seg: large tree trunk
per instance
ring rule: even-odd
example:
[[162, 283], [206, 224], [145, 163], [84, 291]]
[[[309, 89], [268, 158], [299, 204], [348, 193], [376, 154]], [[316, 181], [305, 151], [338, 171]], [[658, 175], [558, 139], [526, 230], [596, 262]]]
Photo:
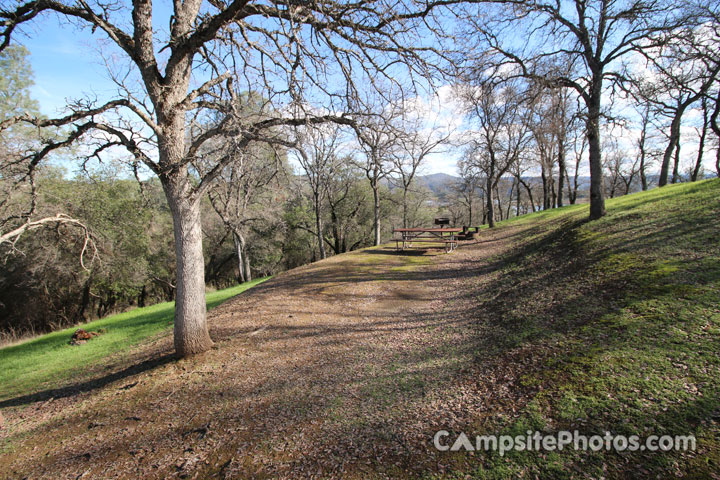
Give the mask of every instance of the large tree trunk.
[[170, 176], [161, 178], [173, 220], [177, 269], [175, 316], [174, 329], [174, 342], [176, 353], [181, 356], [185, 356], [206, 351], [213, 345], [207, 330], [204, 271], [204, 264], [200, 210], [200, 201], [192, 198], [190, 192], [191, 186], [185, 170], [172, 172]]
[[702, 163], [704, 151], [707, 132], [708, 124], [708, 111], [707, 100], [705, 96], [702, 101], [703, 117], [703, 123], [701, 132], [699, 140], [698, 151], [695, 166], [692, 172], [691, 179], [693, 182], [697, 181], [699, 173], [702, 167]]
[[671, 183], [674, 184], [678, 182], [679, 176], [679, 168], [680, 156], [681, 146], [679, 142], [679, 137], [677, 144], [675, 148], [674, 160], [672, 178]]
[[589, 150], [590, 176], [590, 220], [598, 219], [605, 215], [605, 204], [603, 178], [602, 157], [600, 131], [601, 98], [602, 86], [602, 77], [598, 78], [593, 78], [593, 90], [588, 102], [587, 135]]
[[487, 218], [488, 224], [490, 228], [495, 228], [494, 213], [494, 204], [492, 192], [493, 192], [493, 182], [492, 173], [487, 177], [486, 188], [486, 210], [485, 214]]
[[320, 200], [319, 193], [315, 193], [313, 198], [314, 202], [314, 210], [316, 222], [316, 229], [318, 244], [320, 259], [326, 259], [326, 252], [324, 242], [322, 221], [320, 209]]
[[239, 282], [242, 283], [251, 281], [252, 277], [250, 269], [250, 260], [247, 254], [246, 243], [244, 236], [238, 232], [233, 232], [233, 238], [235, 246], [238, 265], [239, 277]]
[[379, 188], [379, 184], [376, 178], [372, 186], [373, 191], [374, 209], [374, 221], [373, 225], [374, 235], [374, 245], [378, 247], [381, 243], [380, 218], [380, 207]]
[[557, 192], [557, 206], [562, 208], [563, 204], [564, 175], [566, 169], [565, 162], [565, 136], [566, 135], [562, 134], [558, 142], [558, 162], [559, 170]]
[[[718, 139], [720, 140], [720, 126], [718, 123], [718, 118], [720, 115], [720, 90], [719, 88], [715, 101], [715, 105], [712, 113], [710, 117], [710, 127]], [[717, 176], [720, 177], [720, 147], [716, 151], [716, 161], [715, 165], [716, 171]]]
[[403, 195], [403, 228], [408, 228], [408, 223], [407, 219], [408, 215], [407, 196], [408, 188], [405, 184], [404, 186]]
[[673, 156], [676, 146], [679, 146], [680, 130], [681, 120], [684, 109], [679, 108], [671, 123], [670, 130], [670, 136], [668, 145], [665, 150], [661, 167], [659, 182], [660, 187], [665, 186], [668, 182], [670, 166], [670, 162]]

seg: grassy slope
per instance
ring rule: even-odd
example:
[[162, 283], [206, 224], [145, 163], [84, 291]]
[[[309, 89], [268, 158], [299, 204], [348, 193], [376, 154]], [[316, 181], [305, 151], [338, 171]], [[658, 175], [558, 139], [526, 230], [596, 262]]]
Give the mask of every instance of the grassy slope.
[[622, 454], [610, 452], [515, 452], [504, 457], [483, 453], [478, 462], [467, 463], [467, 454], [451, 456], [458, 477], [503, 478], [527, 473], [556, 477], [659, 477], [683, 473], [690, 478], [707, 478], [720, 467], [720, 274], [720, 179], [667, 187], [608, 201], [608, 215], [599, 221], [586, 222], [587, 206], [573, 206], [518, 218], [501, 224], [500, 228], [522, 227], [514, 253], [498, 260], [502, 268], [501, 278], [482, 294], [491, 299], [481, 301], [481, 309], [492, 312], [503, 325], [497, 348], [527, 348], [531, 364], [540, 366], [539, 373], [528, 373], [521, 379], [524, 386], [538, 391], [516, 420], [479, 425], [477, 430], [522, 436], [528, 429], [552, 432], [576, 429], [587, 435], [611, 433], [630, 435], [697, 435], [698, 455], [651, 453]]
[[[87, 323], [81, 327], [90, 331], [106, 329], [106, 333], [81, 346], [70, 346], [69, 339], [77, 326], [47, 334], [19, 344], [0, 349], [0, 401], [18, 394], [28, 394], [51, 382], [53, 388], [63, 384], [65, 380], [81, 378], [86, 369], [101, 362], [114, 353], [122, 352], [146, 339], [170, 328], [173, 322], [174, 302], [165, 302], [148, 307], [140, 308]], [[216, 306], [228, 299], [267, 279], [263, 278], [247, 283], [208, 294], [206, 298], [208, 309]]]

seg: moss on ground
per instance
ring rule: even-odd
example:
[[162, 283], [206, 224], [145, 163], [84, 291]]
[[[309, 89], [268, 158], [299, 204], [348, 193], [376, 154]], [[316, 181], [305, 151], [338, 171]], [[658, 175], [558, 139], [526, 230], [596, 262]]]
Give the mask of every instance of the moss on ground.
[[510, 478], [520, 475], [547, 478], [603, 477], [620, 478], [658, 478], [680, 474], [695, 478], [708, 478], [720, 470], [720, 355], [720, 179], [668, 187], [608, 201], [607, 216], [595, 222], [586, 222], [587, 206], [573, 206], [523, 217], [501, 224], [499, 229], [521, 225], [528, 227], [521, 236], [518, 252], [503, 259], [502, 276], [495, 287], [513, 301], [483, 303], [512, 327], [502, 341], [513, 346], [553, 352], [543, 357], [541, 368], [522, 376], [521, 385], [539, 390], [520, 415], [510, 423], [498, 426], [500, 435], [522, 433], [527, 429], [539, 429], [548, 433], [577, 429], [586, 434], [661, 435], [696, 435], [697, 452], [638, 453], [594, 452], [513, 452], [503, 457], [487, 453], [441, 477]]

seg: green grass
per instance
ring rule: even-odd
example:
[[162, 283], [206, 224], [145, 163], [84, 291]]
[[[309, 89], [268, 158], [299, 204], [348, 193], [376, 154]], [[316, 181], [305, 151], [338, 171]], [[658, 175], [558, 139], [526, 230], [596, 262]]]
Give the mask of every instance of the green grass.
[[[4, 400], [20, 394], [28, 394], [42, 388], [51, 382], [54, 389], [68, 379], [82, 378], [85, 372], [114, 354], [127, 351], [131, 347], [172, 327], [174, 314], [174, 302], [166, 302], [147, 307], [140, 308], [87, 323], [79, 326], [89, 331], [106, 330], [106, 332], [82, 345], [74, 346], [69, 344], [70, 337], [78, 326], [73, 327], [43, 335], [25, 342], [0, 349], [0, 400]], [[269, 278], [268, 277], [207, 294], [206, 299], [208, 308], [212, 308]]]
[[710, 478], [720, 472], [720, 230], [720, 179], [670, 186], [607, 201], [607, 215], [598, 221], [587, 222], [588, 205], [570, 206], [520, 217], [499, 224], [499, 228], [521, 228], [514, 252], [497, 260], [501, 274], [482, 294], [499, 300], [480, 300], [480, 308], [494, 313], [499, 321], [497, 344], [499, 352], [517, 349], [530, 351], [532, 369], [523, 375], [520, 385], [534, 392], [519, 414], [508, 420], [486, 424], [475, 434], [522, 434], [528, 429], [550, 432], [576, 429], [587, 435], [610, 433], [630, 435], [696, 435], [697, 452], [640, 453], [590, 452], [512, 452], [504, 457], [483, 453], [473, 461], [461, 456], [454, 472], [443, 478], [514, 478], [521, 474], [527, 478], [670, 478], [682, 472], [687, 478]]

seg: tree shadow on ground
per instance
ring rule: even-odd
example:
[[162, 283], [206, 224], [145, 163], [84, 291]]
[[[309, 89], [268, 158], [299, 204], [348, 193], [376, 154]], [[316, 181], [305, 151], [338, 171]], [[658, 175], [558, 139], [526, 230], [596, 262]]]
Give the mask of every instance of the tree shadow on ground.
[[109, 384], [141, 373], [146, 372], [175, 361], [177, 357], [173, 354], [162, 354], [162, 355], [129, 366], [119, 371], [106, 375], [90, 379], [82, 382], [69, 385], [64, 387], [44, 390], [27, 395], [20, 396], [2, 401], [0, 401], [0, 408], [14, 407], [55, 399], [70, 397], [80, 394], [90, 392], [101, 388]]
[[[211, 448], [213, 464], [177, 468], [177, 462], [153, 475], [198, 474], [202, 476], [280, 476], [300, 472], [316, 472], [334, 478], [348, 473], [366, 477], [368, 468], [377, 475], [412, 477], [438, 471], [437, 455], [432, 450], [432, 433], [446, 423], [472, 432], [483, 415], [504, 418], [494, 423], [500, 431], [522, 415], [524, 406], [544, 391], [568, 382], [561, 365], [581, 361], [589, 368], [602, 362], [606, 355], [633, 345], [650, 348], [654, 338], [638, 338], [629, 329], [605, 321], [639, 301], [661, 300], [669, 292], [660, 285], [671, 278], [657, 278], [651, 288], [642, 281], [654, 274], [652, 262], [638, 262], [606, 272], [602, 269], [618, 249], [588, 245], [585, 220], [574, 218], [489, 233], [469, 248], [467, 257], [437, 256], [438, 264], [409, 270], [392, 270], [405, 264], [374, 266], [351, 254], [340, 261], [317, 264], [277, 278], [255, 288], [254, 295], [276, 303], [278, 311], [297, 316], [318, 314], [311, 307], [283, 310], [288, 297], [301, 294], [315, 299], [338, 319], [322, 319], [299, 326], [278, 317], [271, 325], [261, 316], [238, 326], [215, 325], [213, 335], [227, 354], [238, 353], [238, 367], [211, 372], [211, 381], [186, 379], [175, 395], [157, 394], [166, 417], [147, 421], [148, 442], [163, 442], [190, 455]], [[458, 288], [437, 294], [445, 301], [441, 309], [347, 312], [338, 309], [342, 302], [362, 304], [367, 298], [343, 288], [383, 280], [381, 294], [417, 281], [435, 286], [451, 279]], [[608, 242], [641, 256], [648, 241], [659, 245], [670, 240], [695, 244], [702, 232], [675, 223], [656, 230], [655, 236], [634, 238], [630, 226], [618, 224]], [[668, 426], [676, 416], [693, 428], [713, 415], [719, 399], [707, 396], [703, 399], [685, 400], [663, 411], [661, 403], [647, 408], [645, 414]], [[474, 257], [470, 251], [510, 237], [517, 248], [489, 258]], [[258, 377], [237, 382], [251, 367], [253, 354], [268, 362], [276, 355], [284, 356], [273, 370], [251, 370]], [[624, 419], [597, 409], [590, 420], [613, 431], [622, 430]], [[94, 458], [105, 450], [122, 452], [125, 440], [119, 436], [91, 446]], [[720, 280], [719, 268], [694, 278], [696, 287], [713, 286]], [[311, 435], [314, 441], [292, 452], [296, 433]], [[166, 420], [187, 414], [193, 423], [175, 427]], [[243, 299], [233, 300], [219, 309], [220, 313], [232, 311]], [[415, 300], [424, 304], [433, 299], [431, 289]], [[210, 441], [196, 432], [204, 429], [217, 436]], [[638, 474], [645, 460], [640, 456], [640, 466], [625, 466]], [[697, 263], [688, 261], [684, 268], [691, 272]], [[393, 257], [377, 250], [366, 253]], [[524, 385], [527, 376], [537, 383]], [[656, 464], [654, 473], [666, 473]], [[664, 324], [647, 324], [662, 330]], [[551, 343], [558, 338], [571, 341]]]

